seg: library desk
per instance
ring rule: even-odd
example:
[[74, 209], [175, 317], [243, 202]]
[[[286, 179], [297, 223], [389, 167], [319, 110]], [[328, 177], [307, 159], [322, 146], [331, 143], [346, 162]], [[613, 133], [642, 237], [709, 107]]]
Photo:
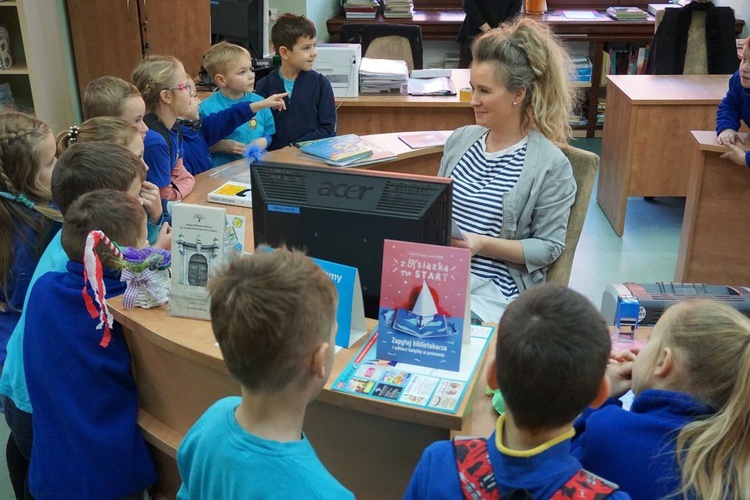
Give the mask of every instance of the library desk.
[[[453, 434], [490, 435], [495, 419], [489, 399], [484, 396], [484, 358], [480, 362], [457, 414], [447, 414], [363, 398], [331, 390], [331, 385], [357, 351], [364, 339], [350, 349], [342, 349], [336, 356], [330, 380], [316, 400], [307, 408], [304, 430], [327, 469], [359, 498], [400, 498], [425, 447], [436, 440], [449, 439]], [[168, 316], [166, 306], [149, 310], [139, 309], [123, 310], [121, 296], [108, 302], [116, 320], [122, 324], [131, 351], [133, 371], [137, 383], [140, 406], [138, 421], [150, 446], [159, 473], [158, 494], [173, 499], [180, 484], [175, 460], [177, 449], [184, 435], [205, 410], [218, 399], [239, 394], [239, 386], [228, 373], [208, 321]], [[210, 171], [196, 176], [196, 186], [186, 202], [205, 204], [207, 193], [228, 180], [247, 174], [247, 169], [238, 163], [215, 177], [210, 177]], [[246, 248], [252, 248], [252, 209], [222, 204], [232, 215], [245, 215], [249, 222], [245, 240]], [[368, 319], [368, 327], [372, 329], [376, 322]], [[268, 156], [290, 154], [282, 151]]]
[[[680, 240], [675, 281], [750, 286], [750, 190], [750, 169], [720, 158], [727, 148], [716, 143], [716, 133], [712, 131], [693, 131], [691, 135], [692, 155], [690, 178]], [[747, 142], [745, 149], [750, 148], [750, 134], [745, 134]]]
[[686, 196], [690, 174], [690, 165], [694, 147], [690, 130], [709, 130], [715, 127], [716, 108], [727, 92], [729, 75], [612, 75], [608, 77], [606, 118], [603, 132], [601, 162], [598, 182], [597, 201], [617, 234], [623, 235], [627, 200], [628, 196]]

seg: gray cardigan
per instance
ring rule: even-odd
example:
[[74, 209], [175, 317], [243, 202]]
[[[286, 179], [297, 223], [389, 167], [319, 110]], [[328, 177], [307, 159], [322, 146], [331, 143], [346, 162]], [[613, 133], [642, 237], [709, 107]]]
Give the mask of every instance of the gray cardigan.
[[[517, 183], [503, 198], [504, 213], [501, 236], [505, 238], [520, 240], [523, 249], [525, 264], [506, 263], [519, 291], [546, 280], [546, 267], [556, 260], [564, 249], [570, 209], [575, 199], [576, 184], [570, 163], [561, 150], [539, 132], [531, 129], [528, 136], [527, 150], [523, 168]], [[456, 130], [447, 141], [438, 176], [448, 177], [464, 154], [489, 129], [475, 125], [469, 125]]]

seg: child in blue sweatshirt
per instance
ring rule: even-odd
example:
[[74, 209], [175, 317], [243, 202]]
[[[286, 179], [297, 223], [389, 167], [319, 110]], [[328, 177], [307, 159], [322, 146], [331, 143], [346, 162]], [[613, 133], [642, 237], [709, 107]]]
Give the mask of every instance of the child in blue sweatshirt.
[[696, 300], [683, 302], [670, 307], [658, 321], [645, 345], [635, 357], [629, 353], [620, 353], [609, 363], [608, 372], [613, 397], [619, 397], [631, 388], [636, 395], [629, 412], [622, 409], [619, 400], [611, 399], [600, 409], [586, 412], [577, 420], [573, 451], [586, 468], [615, 481], [635, 499], [672, 498], [745, 499], [750, 491], [750, 458], [747, 451], [750, 416], [750, 319], [724, 303]]
[[718, 107], [716, 131], [718, 135], [717, 142], [727, 147], [729, 151], [721, 156], [741, 165], [750, 166], [750, 151], [745, 151], [736, 144], [745, 142], [744, 138], [738, 133], [741, 119], [746, 126], [750, 126], [750, 36], [744, 42], [741, 62], [738, 71], [733, 74], [729, 81], [729, 90]]
[[487, 439], [459, 439], [436, 442], [425, 450], [415, 470], [405, 495], [405, 499], [522, 498], [544, 499], [565, 498], [629, 499], [629, 495], [617, 489], [617, 485], [611, 484], [582, 469], [582, 464], [570, 454], [570, 441], [574, 434], [572, 422], [589, 405], [597, 406], [608, 397], [608, 386], [605, 372], [611, 348], [607, 326], [599, 313], [585, 297], [563, 286], [549, 283], [529, 288], [508, 306], [498, 326], [496, 356], [486, 372], [490, 388], [503, 390], [506, 412], [498, 418], [496, 431]]
[[121, 282], [115, 245], [107, 245], [106, 236], [119, 246], [147, 247], [146, 214], [137, 198], [121, 191], [99, 190], [80, 196], [67, 210], [62, 230], [62, 245], [69, 259], [64, 273], [50, 272], [39, 278], [30, 295], [24, 344], [24, 362], [29, 394], [34, 409], [32, 454], [29, 475], [30, 491], [34, 498], [84, 498], [117, 499], [141, 493], [156, 481], [156, 471], [137, 423], [138, 400], [129, 351], [120, 325], [114, 323], [105, 301], [124, 292], [125, 284]]

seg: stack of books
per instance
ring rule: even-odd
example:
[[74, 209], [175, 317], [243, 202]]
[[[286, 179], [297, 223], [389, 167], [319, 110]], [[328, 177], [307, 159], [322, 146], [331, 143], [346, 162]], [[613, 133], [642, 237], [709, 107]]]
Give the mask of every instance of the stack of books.
[[412, 0], [384, 0], [384, 18], [413, 19], [414, 9], [414, 5]]
[[607, 9], [607, 14], [614, 18], [618, 20], [640, 20], [647, 19], [648, 13], [639, 8], [635, 7], [622, 7], [614, 6]]
[[345, 13], [346, 19], [375, 19], [379, 6], [378, 0], [346, 0], [343, 5]]
[[393, 93], [406, 94], [408, 86], [408, 78], [409, 72], [406, 62], [402, 60], [374, 59], [369, 58], [362, 58], [359, 71], [360, 79], [360, 93], [364, 94], [371, 93]]
[[346, 167], [360, 166], [395, 159], [396, 155], [389, 151], [384, 150], [376, 145], [359, 137], [355, 134], [348, 134], [318, 140], [299, 143], [298, 146], [301, 151], [320, 160], [331, 166]]

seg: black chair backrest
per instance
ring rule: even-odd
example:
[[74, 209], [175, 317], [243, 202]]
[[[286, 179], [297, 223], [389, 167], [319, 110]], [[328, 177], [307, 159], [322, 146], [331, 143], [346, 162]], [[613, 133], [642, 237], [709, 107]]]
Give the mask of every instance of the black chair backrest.
[[339, 41], [339, 43], [358, 43], [362, 45], [362, 55], [366, 54], [368, 48], [371, 42], [377, 38], [387, 36], [400, 36], [409, 40], [415, 69], [423, 69], [423, 54], [422, 31], [421, 26], [417, 25], [383, 24], [347, 24], [342, 25]]

